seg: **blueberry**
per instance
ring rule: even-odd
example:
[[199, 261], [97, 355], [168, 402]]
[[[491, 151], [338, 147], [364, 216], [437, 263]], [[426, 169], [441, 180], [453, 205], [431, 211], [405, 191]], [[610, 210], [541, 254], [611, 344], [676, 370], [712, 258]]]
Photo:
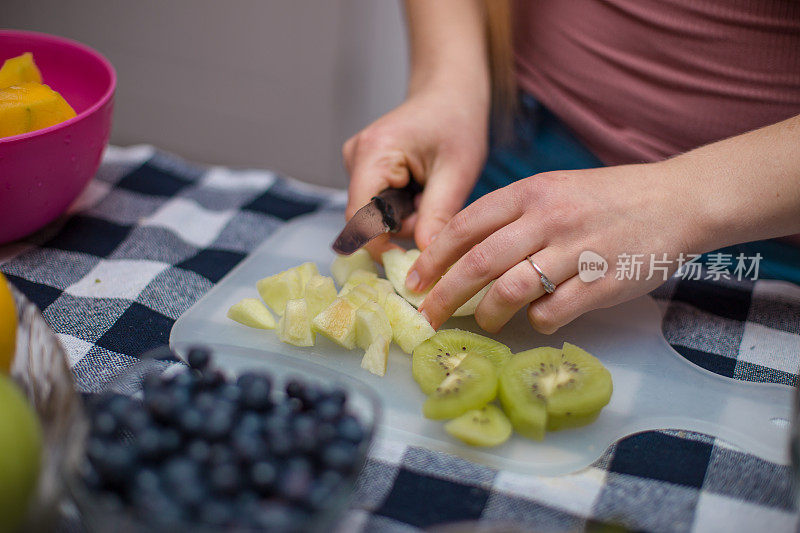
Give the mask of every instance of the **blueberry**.
[[209, 440], [217, 440], [222, 438], [231, 432], [235, 419], [235, 415], [233, 409], [227, 408], [220, 406], [209, 413], [205, 419], [202, 431], [202, 435]]
[[114, 435], [118, 428], [117, 418], [107, 411], [100, 411], [94, 415], [92, 422], [92, 430], [95, 435], [106, 437], [110, 437]]
[[173, 494], [176, 500], [183, 506], [196, 508], [208, 500], [209, 496], [204, 484], [196, 482], [194, 483], [187, 483], [174, 487]]
[[201, 391], [196, 394], [193, 398], [192, 402], [194, 406], [202, 411], [210, 411], [215, 408], [218, 403], [219, 403], [215, 394], [210, 391]]
[[296, 398], [300, 399], [304, 391], [305, 387], [303, 383], [299, 380], [295, 379], [291, 379], [285, 384], [285, 389], [286, 395], [290, 398]]
[[133, 481], [133, 489], [140, 492], [153, 493], [161, 489], [161, 480], [156, 471], [150, 468], [141, 468], [135, 475]]
[[364, 430], [362, 426], [354, 416], [350, 415], [344, 415], [337, 425], [337, 433], [341, 438], [357, 444], [361, 442], [364, 438]]
[[261, 506], [254, 519], [257, 529], [266, 531], [283, 533], [303, 531], [306, 530], [308, 516], [288, 505], [276, 501], [272, 501]]
[[251, 412], [247, 412], [240, 419], [236, 427], [236, 432], [251, 433], [259, 433], [263, 428], [263, 418], [256, 413]]
[[175, 404], [173, 401], [173, 395], [170, 391], [164, 390], [158, 390], [145, 397], [144, 402], [146, 407], [152, 416], [157, 419], [166, 422], [172, 420], [175, 413]]
[[341, 440], [336, 440], [327, 445], [321, 452], [320, 457], [323, 465], [327, 468], [341, 472], [348, 472], [354, 467], [358, 457], [358, 451], [356, 446], [352, 442]]
[[91, 437], [87, 444], [87, 456], [92, 463], [96, 465], [104, 458], [107, 448], [107, 440], [99, 437]]
[[234, 511], [230, 503], [223, 500], [211, 499], [199, 509], [199, 518], [201, 523], [217, 527], [225, 526], [234, 518]]
[[179, 415], [178, 420], [179, 427], [181, 431], [190, 436], [198, 434], [203, 427], [206, 421], [203, 415], [199, 409], [195, 407], [189, 407]]
[[313, 453], [316, 449], [318, 445], [317, 423], [310, 415], [298, 415], [293, 421], [293, 428], [292, 435], [298, 451], [305, 453]]
[[225, 375], [220, 369], [207, 369], [201, 373], [198, 382], [198, 384], [201, 389], [210, 390], [214, 390], [221, 385], [225, 383], [226, 379]]
[[307, 498], [311, 488], [313, 479], [313, 472], [311, 464], [305, 459], [301, 458], [294, 458], [287, 462], [287, 465], [279, 475], [277, 488], [280, 495], [290, 500], [301, 501]]
[[270, 461], [258, 461], [251, 466], [249, 470], [249, 480], [252, 487], [260, 494], [265, 495], [269, 493], [274, 489], [278, 473], [275, 464]]
[[107, 483], [114, 485], [120, 485], [127, 481], [133, 472], [136, 465], [137, 459], [132, 447], [119, 443], [107, 443], [101, 457], [94, 463], [97, 470], [103, 480]]
[[290, 436], [285, 433], [276, 433], [269, 435], [267, 443], [269, 451], [276, 457], [283, 457], [289, 455], [292, 451], [294, 447], [294, 443]]
[[120, 421], [120, 426], [134, 433], [140, 432], [152, 424], [152, 419], [146, 409], [140, 404], [134, 404], [129, 408]]
[[161, 456], [162, 450], [162, 437], [161, 432], [155, 425], [149, 425], [137, 433], [134, 442], [140, 456], [145, 459], [155, 459]]
[[276, 413], [272, 413], [263, 419], [263, 431], [268, 437], [274, 435], [285, 433], [288, 429], [289, 422], [287, 417]]
[[192, 347], [187, 354], [187, 362], [191, 368], [201, 371], [205, 370], [209, 365], [211, 361], [211, 352], [207, 348], [201, 347]]
[[169, 379], [168, 383], [172, 388], [173, 390], [178, 389], [185, 389], [189, 391], [193, 390], [197, 385], [199, 378], [196, 373], [183, 369], [178, 372]]
[[180, 433], [176, 429], [169, 427], [161, 429], [160, 434], [161, 446], [161, 452], [166, 455], [170, 455], [175, 453], [181, 448], [182, 440]]
[[328, 443], [335, 439], [338, 435], [337, 428], [333, 423], [329, 422], [321, 422], [317, 427], [317, 439], [319, 444], [323, 445]]
[[197, 439], [190, 442], [187, 447], [187, 457], [192, 460], [198, 463], [208, 463], [211, 457], [211, 446], [206, 441]]
[[146, 375], [142, 382], [142, 389], [145, 397], [150, 394], [162, 390], [164, 385], [164, 381], [162, 379], [160, 374], [154, 372]]
[[265, 376], [259, 376], [257, 375], [252, 378], [246, 380], [240, 384], [241, 392], [241, 405], [247, 409], [261, 412], [267, 410], [271, 405], [271, 401], [270, 397], [271, 391], [271, 381]]
[[318, 387], [311, 385], [306, 385], [298, 398], [302, 403], [303, 409], [308, 410], [315, 409], [316, 405], [322, 398], [322, 393]]
[[236, 457], [234, 452], [227, 444], [219, 443], [211, 444], [210, 451], [210, 457], [209, 462], [212, 466], [230, 463], [235, 461]]
[[342, 405], [335, 403], [335, 401], [325, 398], [324, 398], [318, 402], [314, 411], [317, 418], [321, 421], [333, 421], [337, 419], [342, 415], [343, 409]]
[[101, 407], [117, 419], [121, 419], [135, 402], [130, 398], [126, 396], [118, 394], [113, 394], [108, 398], [106, 399]]
[[179, 486], [185, 484], [194, 484], [198, 482], [201, 472], [198, 464], [190, 459], [183, 457], [175, 457], [167, 461], [162, 468], [162, 473], [165, 483], [171, 490], [175, 490]]
[[219, 399], [226, 402], [230, 402], [234, 404], [238, 403], [241, 397], [241, 390], [239, 386], [235, 384], [231, 383], [225, 383], [218, 389], [217, 394]]
[[213, 467], [210, 472], [209, 478], [211, 489], [220, 494], [230, 495], [236, 493], [241, 486], [242, 481], [240, 472], [237, 466], [231, 463], [217, 465]]
[[265, 456], [266, 448], [264, 440], [255, 432], [248, 432], [236, 431], [231, 438], [231, 443], [236, 455], [237, 459], [242, 462], [248, 463], [253, 462]]
[[310, 489], [305, 502], [309, 507], [315, 510], [321, 509], [329, 505], [337, 487], [318, 482], [315, 482]]
[[330, 401], [335, 404], [343, 408], [346, 402], [347, 394], [343, 388], [339, 387], [335, 387], [325, 393], [325, 399]]

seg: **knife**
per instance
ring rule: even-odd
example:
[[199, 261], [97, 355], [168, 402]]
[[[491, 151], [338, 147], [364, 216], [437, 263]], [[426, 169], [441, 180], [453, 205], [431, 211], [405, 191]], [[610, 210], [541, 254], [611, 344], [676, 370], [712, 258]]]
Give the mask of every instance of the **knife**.
[[376, 237], [388, 232], [397, 233], [401, 227], [401, 221], [413, 213], [415, 196], [422, 191], [422, 187], [411, 178], [409, 182], [404, 188], [389, 188], [372, 198], [370, 202], [358, 210], [355, 214], [346, 224], [344, 228], [331, 246], [336, 253], [343, 255], [350, 255]]

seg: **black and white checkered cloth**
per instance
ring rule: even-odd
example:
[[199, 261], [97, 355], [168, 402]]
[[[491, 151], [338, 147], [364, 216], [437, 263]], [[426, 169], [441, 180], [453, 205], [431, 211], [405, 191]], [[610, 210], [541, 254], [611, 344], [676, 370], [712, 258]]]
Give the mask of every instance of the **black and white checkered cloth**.
[[[131, 365], [142, 352], [167, 343], [170, 328], [176, 319], [265, 238], [292, 217], [321, 209], [343, 209], [345, 192], [313, 187], [267, 172], [198, 166], [145, 146], [108, 149], [101, 170], [67, 216], [24, 241], [0, 247], [0, 270], [37, 305], [66, 348], [79, 389], [93, 391]], [[614, 445], [595, 465], [566, 477], [546, 478], [494, 470], [447, 455], [391, 441], [377, 442], [340, 531], [410, 531], [451, 522], [514, 523], [524, 531], [581, 531], [590, 520], [613, 522], [631, 529], [659, 531], [796, 531], [799, 523], [789, 467], [766, 462], [707, 436], [677, 431], [652, 431], [631, 436]], [[693, 281], [673, 279], [654, 294], [664, 309], [663, 330], [668, 341], [686, 358], [714, 372], [738, 379], [796, 385], [800, 354], [800, 287], [782, 281]]]

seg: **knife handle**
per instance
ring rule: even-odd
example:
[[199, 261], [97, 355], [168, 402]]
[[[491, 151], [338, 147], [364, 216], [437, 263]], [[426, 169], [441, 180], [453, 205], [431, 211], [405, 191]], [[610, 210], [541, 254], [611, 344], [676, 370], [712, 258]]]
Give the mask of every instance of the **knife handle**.
[[422, 186], [412, 178], [406, 186], [402, 188], [390, 188], [383, 191], [372, 199], [383, 214], [384, 222], [391, 232], [396, 232], [400, 230], [402, 220], [406, 218], [414, 212], [414, 197], [422, 191]]

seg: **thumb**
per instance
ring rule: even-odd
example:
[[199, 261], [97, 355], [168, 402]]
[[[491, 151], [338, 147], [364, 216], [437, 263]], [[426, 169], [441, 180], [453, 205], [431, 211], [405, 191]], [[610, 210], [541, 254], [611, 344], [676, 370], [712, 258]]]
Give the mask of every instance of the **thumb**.
[[419, 207], [414, 236], [418, 247], [423, 250], [428, 247], [433, 240], [455, 214], [462, 209], [471, 189], [472, 181], [466, 178], [460, 169], [453, 167], [445, 167], [431, 174], [423, 190]]

